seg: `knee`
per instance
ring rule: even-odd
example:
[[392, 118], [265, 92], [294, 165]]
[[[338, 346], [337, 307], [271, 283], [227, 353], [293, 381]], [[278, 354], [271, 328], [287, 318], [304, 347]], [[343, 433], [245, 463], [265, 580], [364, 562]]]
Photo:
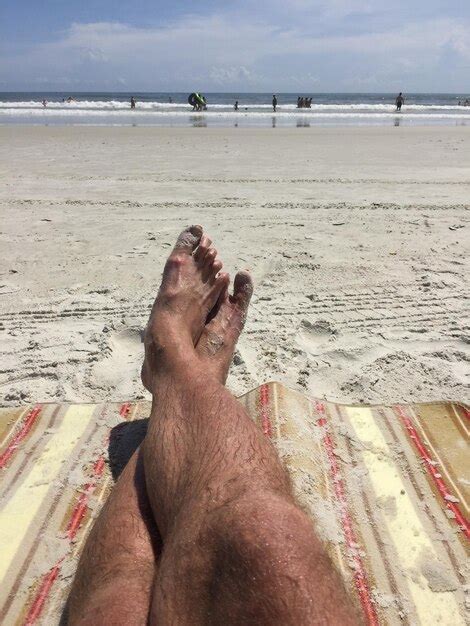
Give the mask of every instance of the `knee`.
[[[310, 615], [312, 602], [311, 583], [314, 578], [315, 559], [325, 559], [317, 543], [311, 522], [303, 512], [294, 504], [276, 496], [243, 502], [236, 506], [233, 516], [224, 520], [224, 524], [212, 532], [213, 541], [211, 582], [209, 604], [216, 612], [223, 609], [226, 615], [237, 616], [231, 623], [293, 623], [292, 616]], [[289, 617], [285, 614], [288, 606]]]
[[258, 572], [258, 576], [278, 577], [299, 575], [306, 566], [310, 569], [311, 562], [322, 552], [311, 521], [307, 516], [295, 503], [275, 494], [271, 495], [263, 494], [257, 497], [252, 497], [234, 507], [233, 511], [228, 513], [214, 535], [221, 561], [225, 560], [234, 569]]
[[293, 499], [277, 493], [264, 493], [252, 494], [237, 506], [236, 526], [241, 532], [242, 536], [251, 537], [255, 536], [260, 537], [269, 542], [269, 538], [275, 543], [279, 541], [283, 542], [291, 537], [296, 540], [306, 534], [312, 534], [312, 522], [296, 503]]

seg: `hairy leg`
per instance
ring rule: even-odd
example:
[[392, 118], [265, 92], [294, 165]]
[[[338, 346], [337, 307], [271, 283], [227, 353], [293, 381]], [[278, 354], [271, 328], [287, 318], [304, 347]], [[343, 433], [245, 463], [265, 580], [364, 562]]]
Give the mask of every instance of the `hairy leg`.
[[[359, 622], [356, 612], [309, 519], [298, 507], [293, 497], [289, 481], [275, 450], [216, 376], [210, 377], [201, 366], [201, 357], [182, 330], [188, 323], [185, 289], [168, 275], [173, 308], [180, 313], [169, 319], [160, 314], [165, 311], [164, 286], [157, 299], [152, 314], [147, 341], [148, 354], [159, 353], [161, 367], [150, 377], [155, 390], [149, 428], [143, 446], [147, 491], [154, 517], [162, 535], [164, 546], [156, 577], [150, 617], [151, 623], [162, 624], [250, 623], [263, 624], [351, 624]], [[242, 305], [252, 290], [250, 278], [243, 274], [237, 277], [234, 297], [222, 296], [229, 316], [238, 316], [239, 329], [243, 323]], [[211, 333], [210, 322], [200, 340], [206, 352], [222, 358], [225, 342], [228, 347], [231, 340], [221, 341]], [[168, 341], [169, 336], [179, 337], [178, 341]]]
[[295, 503], [288, 480], [274, 449], [250, 419], [241, 406], [219, 382], [206, 380], [194, 373], [198, 368], [195, 362], [184, 371], [161, 379], [167, 392], [155, 400], [144, 448], [147, 488], [155, 519], [162, 533], [164, 548], [156, 580], [151, 616], [154, 623], [219, 623], [223, 620], [233, 624], [248, 623], [266, 624], [357, 623], [357, 619], [339, 578], [314, 532], [311, 522]]
[[146, 493], [142, 454], [137, 450], [124, 469], [92, 529], [81, 557], [68, 602], [68, 623], [93, 626], [97, 624], [109, 624], [127, 626], [140, 626], [147, 623], [156, 562], [161, 552], [161, 539], [153, 518]]
[[[144, 470], [139, 449], [131, 459], [117, 482], [109, 499], [92, 529], [82, 554], [68, 603], [68, 619], [70, 624], [88, 624], [105, 623], [138, 625], [147, 623], [153, 579], [161, 549], [161, 539], [151, 511], [146, 492]], [[216, 258], [216, 251], [210, 247], [211, 241], [207, 236], [203, 236], [201, 227], [192, 227], [181, 234], [165, 268], [163, 284], [175, 257], [184, 249], [196, 250], [193, 261], [185, 267], [184, 281], [192, 285], [192, 294], [198, 301], [199, 326], [196, 322], [190, 332], [193, 339], [198, 340], [203, 332], [205, 319], [201, 311], [214, 306], [226, 290], [228, 275], [217, 276], [222, 264]], [[144, 364], [142, 374], [143, 382], [147, 384], [147, 369]], [[153, 367], [158, 369], [158, 355], [153, 354]]]

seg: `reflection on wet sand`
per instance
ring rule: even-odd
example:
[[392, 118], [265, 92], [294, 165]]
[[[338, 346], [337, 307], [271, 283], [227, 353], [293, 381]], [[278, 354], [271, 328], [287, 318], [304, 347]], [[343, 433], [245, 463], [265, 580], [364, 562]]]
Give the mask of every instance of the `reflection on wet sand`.
[[193, 127], [207, 127], [207, 120], [205, 117], [195, 116], [191, 116], [190, 115], [189, 120]]
[[394, 121], [394, 125], [395, 127], [399, 127], [401, 122], [401, 118], [399, 117], [395, 117]]
[[310, 127], [310, 121], [307, 119], [309, 118], [301, 117], [299, 118], [297, 118], [296, 125], [297, 128], [304, 127]]

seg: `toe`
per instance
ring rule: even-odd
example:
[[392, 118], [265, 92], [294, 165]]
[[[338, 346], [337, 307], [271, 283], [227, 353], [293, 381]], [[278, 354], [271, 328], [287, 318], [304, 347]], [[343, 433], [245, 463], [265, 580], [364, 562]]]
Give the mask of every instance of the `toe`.
[[210, 248], [206, 254], [204, 258], [202, 269], [202, 277], [204, 281], [208, 280], [212, 277], [213, 273], [213, 265], [216, 259], [217, 255], [217, 250], [214, 248]]
[[212, 265], [215, 260], [217, 256], [217, 251], [215, 248], [211, 247], [207, 252], [204, 258], [204, 266], [208, 267]]
[[254, 287], [252, 277], [248, 271], [241, 271], [236, 274], [234, 282], [234, 289], [233, 294], [230, 299], [234, 303], [240, 308], [243, 313], [247, 311], [253, 292]]
[[202, 226], [198, 225], [193, 225], [181, 232], [178, 238], [174, 247], [174, 252], [184, 252], [188, 254], [192, 254], [200, 242], [203, 235], [203, 231]]
[[221, 260], [217, 259], [216, 259], [212, 265], [212, 276], [215, 278], [220, 271], [222, 270], [223, 264]]
[[229, 295], [228, 290], [230, 282], [230, 276], [226, 273], [220, 273], [214, 278], [214, 282], [218, 280], [223, 276], [223, 286], [220, 292], [217, 300], [213, 307], [209, 313], [206, 321], [206, 325], [210, 323], [218, 314], [222, 306], [229, 301]]
[[[205, 302], [205, 307], [206, 313], [204, 323], [205, 324], [216, 315], [220, 307], [220, 303], [227, 299], [228, 285], [229, 287], [230, 279], [229, 274], [221, 271], [215, 279], [207, 292]], [[206, 326], [203, 325], [197, 337], [197, 343]]]
[[196, 251], [194, 254], [195, 261], [200, 265], [202, 265], [205, 257], [211, 245], [212, 241], [207, 235], [203, 235], [200, 241]]
[[213, 317], [217, 312], [222, 304], [227, 298], [228, 288], [230, 282], [230, 278], [229, 274], [225, 272], [222, 272], [217, 275], [211, 288], [211, 293], [213, 298], [213, 302], [211, 308], [209, 312], [209, 318]]
[[213, 291], [217, 293], [217, 298], [214, 303], [214, 307], [226, 300], [228, 291], [228, 287], [230, 283], [230, 277], [228, 273], [224, 272], [220, 272], [217, 276], [214, 282]]

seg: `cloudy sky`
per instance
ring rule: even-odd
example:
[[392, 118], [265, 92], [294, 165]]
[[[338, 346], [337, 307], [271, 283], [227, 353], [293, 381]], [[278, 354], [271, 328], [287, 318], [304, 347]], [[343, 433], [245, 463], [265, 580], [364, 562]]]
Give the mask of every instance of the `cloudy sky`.
[[449, 92], [470, 93], [470, 0], [239, 0], [232, 2], [224, 0], [19, 0], [0, 0], [0, 90], [133, 91], [281, 91]]

